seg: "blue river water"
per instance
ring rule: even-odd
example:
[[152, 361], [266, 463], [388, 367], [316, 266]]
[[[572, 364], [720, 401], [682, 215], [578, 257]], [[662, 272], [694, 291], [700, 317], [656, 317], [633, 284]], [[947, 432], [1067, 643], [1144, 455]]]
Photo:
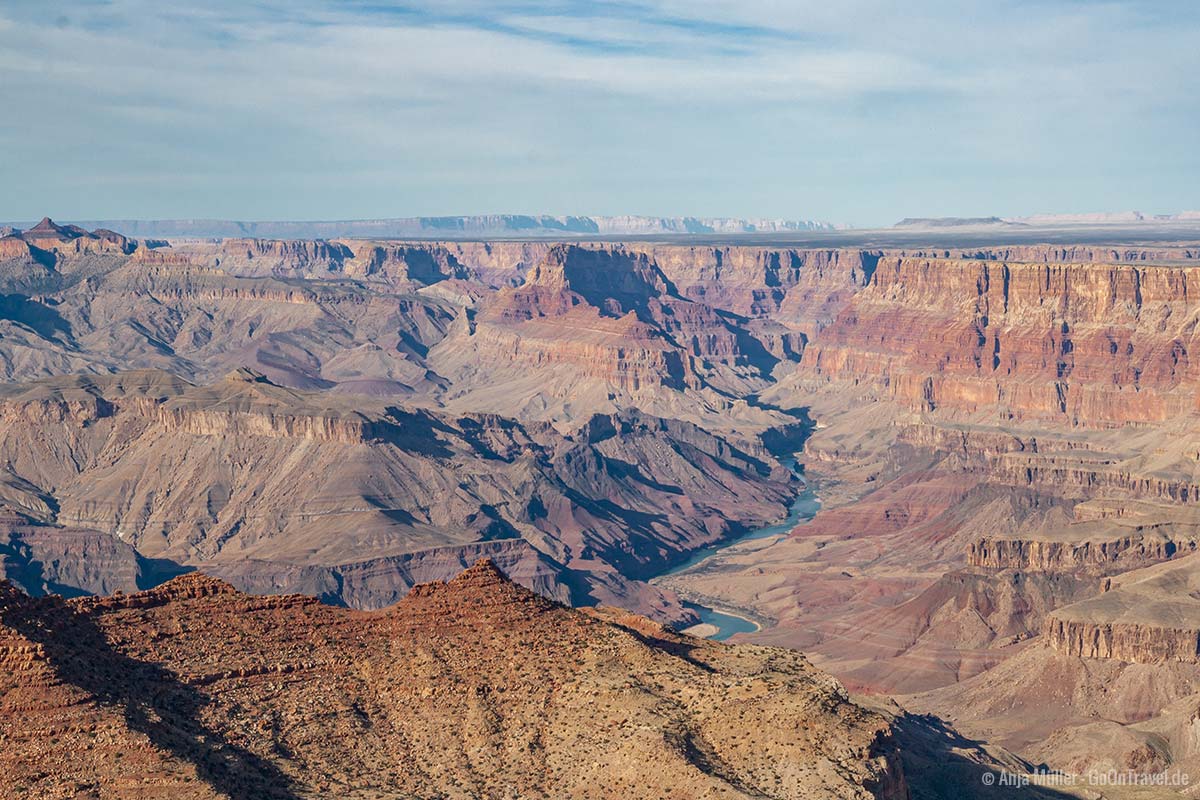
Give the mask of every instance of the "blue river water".
[[707, 607], [692, 603], [683, 603], [687, 607], [697, 612], [702, 623], [710, 624], [718, 628], [717, 632], [708, 637], [715, 640], [722, 641], [738, 633], [751, 633], [758, 630], [760, 626], [749, 620], [741, 617], [723, 613]]
[[[663, 577], [681, 573], [696, 566], [727, 547], [750, 540], [769, 538], [785, 534], [801, 523], [812, 519], [820, 508], [820, 502], [809, 482], [805, 481], [804, 487], [790, 505], [788, 515], [782, 522], [750, 531], [743, 535], [694, 552], [688, 559], [662, 574]], [[715, 626], [719, 631], [708, 638], [722, 641], [738, 633], [758, 631], [758, 626], [749, 620], [694, 603], [684, 604], [696, 612], [702, 622]], [[794, 458], [783, 463], [804, 481], [802, 469]]]

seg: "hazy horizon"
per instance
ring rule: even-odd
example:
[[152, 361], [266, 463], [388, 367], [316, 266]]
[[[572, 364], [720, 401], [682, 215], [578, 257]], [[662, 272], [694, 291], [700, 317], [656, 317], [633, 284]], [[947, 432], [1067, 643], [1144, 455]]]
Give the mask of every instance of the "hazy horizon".
[[[56, 224], [97, 225], [120, 222], [145, 224], [204, 223], [238, 224], [253, 226], [286, 225], [321, 225], [387, 222], [478, 220], [490, 218], [527, 218], [533, 220], [586, 220], [591, 219], [688, 220], [805, 223], [826, 227], [810, 231], [884, 230], [908, 223], [960, 221], [965, 224], [996, 222], [1019, 224], [1028, 221], [1036, 225], [1133, 225], [1163, 223], [1200, 224], [1200, 210], [1180, 209], [1163, 212], [1149, 212], [1138, 209], [1106, 209], [1089, 212], [1066, 212], [1026, 213], [1007, 216], [983, 214], [977, 216], [955, 215], [936, 216], [908, 215], [880, 225], [856, 225], [818, 216], [795, 216], [791, 217], [729, 214], [704, 215], [680, 213], [674, 214], [604, 214], [494, 211], [474, 213], [310, 218], [241, 218], [210, 216], [172, 217], [126, 217], [95, 215], [69, 217], [43, 213], [35, 217], [0, 219], [0, 224], [19, 227], [35, 225], [47, 218]], [[1112, 217], [1105, 220], [1083, 220], [1082, 217]], [[1120, 219], [1131, 215], [1141, 215], [1141, 220]]]

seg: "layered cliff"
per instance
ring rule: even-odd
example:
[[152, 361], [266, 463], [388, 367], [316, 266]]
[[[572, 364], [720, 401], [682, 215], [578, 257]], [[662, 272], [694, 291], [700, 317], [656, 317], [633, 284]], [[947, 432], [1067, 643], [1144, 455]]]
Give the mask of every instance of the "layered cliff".
[[[526, 275], [523, 284], [484, 298], [431, 354], [432, 364], [455, 383], [477, 389], [490, 384], [503, 385], [532, 370], [548, 372], [541, 389], [548, 394], [564, 394], [568, 383], [580, 381], [590, 388], [576, 393], [603, 396], [614, 392], [632, 394], [631, 402], [646, 407], [647, 397], [663, 389], [675, 392], [712, 390], [738, 396], [766, 386], [769, 372], [782, 357], [798, 358], [804, 339], [781, 325], [774, 329], [752, 325], [698, 299], [684, 298], [651, 254], [618, 247], [555, 246]], [[492, 376], [480, 365], [494, 365]]]
[[1195, 410], [1194, 387], [1197, 375], [1187, 354], [1193, 347], [1194, 312], [1188, 286], [1198, 280], [1193, 268], [1099, 264], [1040, 264], [887, 256], [878, 262], [870, 283], [843, 309], [805, 356], [802, 369], [831, 380], [875, 381], [891, 396], [913, 409], [997, 414], [1002, 419], [1044, 418], [1091, 426], [1132, 422], [1160, 422]]
[[685, 298], [749, 318], [770, 318], [807, 337], [813, 337], [830, 322], [844, 303], [869, 282], [881, 255], [881, 251], [855, 250], [775, 248], [744, 246], [702, 247], [681, 245], [639, 246], [630, 244], [629, 250], [649, 255]]
[[1122, 624], [1105, 620], [1100, 622], [1076, 619], [1066, 619], [1056, 616], [1048, 620], [1044, 633], [1047, 645], [1059, 653], [1087, 658], [1114, 659], [1123, 661], [1154, 664], [1165, 661], [1200, 662], [1200, 626], [1188, 627], [1169, 627], [1160, 623]]
[[[1168, 537], [1150, 530], [1137, 532], [1121, 537], [1096, 541], [1073, 536], [1070, 540], [1002, 539], [982, 539], [971, 544], [967, 554], [968, 565], [991, 569], [1013, 569], [1043, 572], [1078, 573], [1112, 572], [1129, 570], [1171, 559], [1181, 552], [1181, 544]], [[1196, 543], [1192, 537], [1183, 542], [1182, 550], [1187, 553], [1195, 549]]]
[[1047, 621], [1043, 634], [1048, 646], [1060, 653], [1088, 658], [1111, 659], [1140, 663], [1158, 663], [1170, 661], [1200, 663], [1200, 602], [1197, 598], [1200, 581], [1196, 569], [1197, 555], [1132, 571], [1107, 581], [1108, 590], [1094, 598], [1057, 609]]

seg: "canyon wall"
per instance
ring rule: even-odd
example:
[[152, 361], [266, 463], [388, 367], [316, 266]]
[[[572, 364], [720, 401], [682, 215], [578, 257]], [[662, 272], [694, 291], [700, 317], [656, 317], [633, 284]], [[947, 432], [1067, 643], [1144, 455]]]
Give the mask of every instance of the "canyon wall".
[[199, 387], [157, 371], [65, 378], [8, 387], [0, 400], [0, 502], [43, 524], [106, 532], [144, 555], [192, 566], [203, 564], [253, 590], [303, 590], [354, 606], [375, 607], [395, 600], [417, 581], [447, 576], [472, 554], [496, 557], [520, 580], [561, 600], [628, 602], [666, 619], [689, 622], [695, 616], [671, 597], [637, 584], [636, 579], [665, 567], [688, 551], [774, 519], [793, 491], [791, 475], [772, 466], [764, 449], [747, 452], [687, 421], [654, 418], [634, 411], [590, 416], [572, 431], [496, 415], [453, 415], [330, 393], [305, 392], [276, 385], [262, 375], [242, 368], [216, 383]]
[[944, 410], [969, 414], [984, 411], [1004, 419], [1044, 418], [1085, 425], [1160, 422], [1195, 411], [1197, 373], [1188, 356], [1194, 345], [1196, 308], [1191, 295], [1199, 275], [1193, 267], [1138, 266], [1107, 264], [1037, 264], [897, 256], [880, 258], [869, 284], [844, 308], [807, 351], [801, 366], [808, 374], [835, 381], [874, 381], [887, 395], [915, 410]]
[[1194, 628], [1173, 628], [1150, 624], [1120, 624], [1051, 618], [1047, 622], [1044, 632], [1047, 646], [1059, 653], [1087, 658], [1112, 659], [1130, 662], [1155, 664], [1167, 661], [1200, 663], [1200, 631]]

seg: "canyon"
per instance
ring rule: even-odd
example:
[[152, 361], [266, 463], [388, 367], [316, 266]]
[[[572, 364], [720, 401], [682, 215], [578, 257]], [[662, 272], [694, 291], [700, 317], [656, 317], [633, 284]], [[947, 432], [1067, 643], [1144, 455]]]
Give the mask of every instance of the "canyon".
[[[33, 657], [13, 675], [60, 669], [30, 638], [28, 619], [51, 613], [97, 630], [116, 652], [223, 693], [201, 716], [244, 752], [236, 769], [281, 770], [292, 784], [325, 774], [326, 790], [380, 764], [393, 743], [377, 730], [352, 754], [312, 749], [309, 701], [282, 688], [265, 720], [278, 746], [310, 766], [282, 763], [250, 739], [244, 710], [294, 671], [357, 676], [339, 697], [411, 697], [375, 656], [303, 666], [292, 656], [309, 627], [336, 636], [459, 636], [453, 644], [408, 644], [429, 685], [502, 657], [466, 640], [497, 623], [508, 645], [555, 635], [617, 653], [644, 674], [669, 674], [677, 689], [706, 675], [691, 706], [660, 710], [671, 690], [629, 695], [626, 710], [666, 726], [631, 739], [624, 757], [704, 764], [693, 779], [664, 767], [663, 780], [724, 796], [982, 797], [978, 769], [1200, 773], [1195, 731], [1200, 712], [1199, 409], [1200, 238], [966, 242], [914, 231], [911, 241], [812, 247], [769, 242], [482, 240], [191, 238], [147, 239], [45, 221], [0, 238], [0, 568], [7, 580], [12, 659]], [[793, 703], [819, 709], [820, 732], [747, 750], [690, 715], [718, 701], [714, 675], [745, 674], [756, 731]], [[621, 739], [544, 733], [594, 755], [556, 774], [546, 738], [521, 758], [493, 751], [491, 764], [539, 763], [539, 777], [507, 775], [549, 797], [602, 779], [581, 767], [612, 755]], [[233, 639], [287, 618], [305, 621], [278, 642], [280, 674], [202, 665], [206, 645], [241, 653]], [[456, 730], [453, 739], [495, 749], [508, 711], [525, 716], [546, 698], [525, 692], [492, 703], [481, 699], [459, 716], [492, 731]], [[778, 773], [763, 765], [786, 746], [807, 748], [860, 795], [820, 793], [812, 773]], [[195, 762], [120, 725], [102, 721], [139, 742], [129, 775], [189, 776]], [[475, 771], [418, 776], [389, 761], [387, 780], [465, 796], [484, 791]], [[708, 609], [748, 620], [730, 648], [687, 636]], [[807, 484], [821, 509], [775, 529]], [[550, 670], [567, 652], [536, 650], [519, 669]], [[405, 728], [415, 765], [435, 740]], [[945, 740], [972, 757], [938, 772]], [[817, 744], [847, 736], [854, 766]], [[494, 605], [522, 621], [493, 623], [470, 616]], [[775, 685], [824, 694], [767, 701]], [[362, 729], [351, 698], [336, 724]], [[440, 633], [420, 615], [467, 622]], [[1167, 788], [1104, 797], [1180, 796]], [[210, 625], [245, 612], [247, 627]], [[29, 739], [12, 763], [37, 760]], [[66, 763], [49, 780], [76, 781]], [[105, 693], [94, 676], [74, 682]]]

